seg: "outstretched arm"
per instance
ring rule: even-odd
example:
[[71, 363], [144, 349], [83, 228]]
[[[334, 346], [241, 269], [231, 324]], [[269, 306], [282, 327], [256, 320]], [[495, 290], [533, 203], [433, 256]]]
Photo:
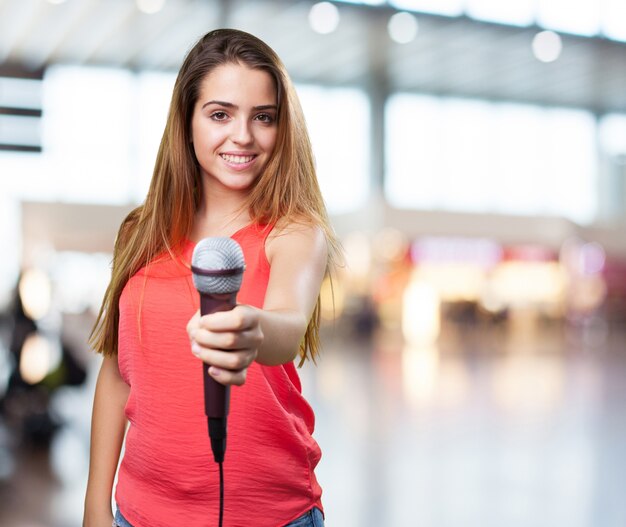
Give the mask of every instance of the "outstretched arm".
[[200, 317], [197, 313], [187, 327], [192, 343], [192, 352], [211, 366], [208, 371], [221, 384], [244, 384], [247, 367], [255, 360], [264, 365], [277, 365], [292, 361], [297, 355], [300, 343], [305, 333], [317, 300], [327, 264], [327, 248], [325, 236], [319, 227], [295, 224], [273, 234], [266, 242], [266, 252], [271, 268], [265, 301], [262, 309], [240, 304], [230, 311], [216, 313]]
[[261, 318], [261, 325], [265, 337], [257, 361], [269, 365], [281, 364], [294, 360], [298, 354], [300, 343], [305, 333], [319, 295], [327, 264], [327, 244], [323, 231], [317, 227], [297, 224], [290, 227], [269, 240], [266, 248], [271, 267], [271, 272]]

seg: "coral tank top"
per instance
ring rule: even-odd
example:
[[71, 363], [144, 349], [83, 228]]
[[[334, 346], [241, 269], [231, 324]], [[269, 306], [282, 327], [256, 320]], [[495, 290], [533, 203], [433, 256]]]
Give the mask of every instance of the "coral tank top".
[[[219, 510], [219, 468], [213, 459], [204, 411], [202, 364], [191, 352], [185, 326], [199, 307], [199, 296], [193, 284], [189, 266], [194, 244], [187, 241], [179, 258], [162, 255], [128, 280], [120, 299], [119, 346], [118, 358], [121, 375], [131, 388], [125, 411], [129, 424], [119, 471], [115, 499], [124, 517], [135, 527], [217, 526]], [[276, 366], [264, 366], [255, 362], [249, 368], [245, 385], [232, 388], [224, 469], [225, 492], [224, 527], [276, 527], [285, 525], [315, 506], [321, 507], [321, 489], [313, 473], [322, 453], [313, 437], [314, 413], [302, 395], [299, 376], [293, 363]], [[265, 241], [271, 228], [251, 224], [232, 236], [242, 247], [247, 264], [237, 302], [262, 307], [271, 268], [265, 254]]]

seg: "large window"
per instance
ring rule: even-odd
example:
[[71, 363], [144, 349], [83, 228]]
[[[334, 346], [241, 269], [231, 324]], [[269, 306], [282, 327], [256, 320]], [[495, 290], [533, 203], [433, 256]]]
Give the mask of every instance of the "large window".
[[300, 85], [297, 89], [304, 110], [316, 160], [318, 177], [324, 198], [331, 213], [341, 213], [355, 210], [365, 205], [369, 192], [369, 108], [365, 92], [358, 90], [345, 88], [326, 88], [308, 85]]
[[596, 212], [597, 190], [596, 128], [593, 116], [584, 111], [446, 98], [401, 94], [391, 98], [387, 107], [387, 127], [386, 150], [387, 168], [385, 190], [390, 204], [402, 208], [409, 208], [502, 213], [506, 214], [562, 216], [581, 223], [592, 222]]
[[30, 174], [28, 180], [39, 187], [49, 199], [65, 201], [106, 203], [122, 203], [128, 200], [130, 184], [134, 166], [128, 161], [132, 160], [135, 131], [135, 109], [133, 97], [134, 77], [132, 73], [117, 69], [66, 67], [50, 68], [44, 80], [43, 156], [46, 166], [46, 174]]

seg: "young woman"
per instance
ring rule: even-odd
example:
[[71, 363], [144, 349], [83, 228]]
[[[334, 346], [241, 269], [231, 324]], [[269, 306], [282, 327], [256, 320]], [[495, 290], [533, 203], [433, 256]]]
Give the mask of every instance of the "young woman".
[[[314, 474], [321, 452], [312, 435], [315, 415], [303, 397], [294, 359], [315, 358], [319, 345], [319, 287], [339, 250], [318, 187], [311, 148], [300, 104], [284, 67], [272, 49], [252, 35], [236, 30], [215, 30], [204, 36], [187, 55], [176, 80], [171, 106], [147, 199], [123, 221], [115, 244], [112, 276], [92, 337], [93, 347], [104, 355], [94, 397], [89, 478], [86, 492], [84, 526], [193, 527], [217, 525], [219, 508], [219, 469], [212, 457], [204, 409], [201, 365], [220, 383], [232, 386], [224, 476], [225, 482], [224, 525], [245, 527], [322, 526], [321, 489]], [[237, 306], [231, 311], [199, 316], [199, 296], [193, 285], [189, 262], [196, 241], [209, 236], [229, 236], [242, 245], [246, 266]], [[127, 424], [128, 428], [114, 496], [117, 508], [114, 521], [111, 507], [113, 487]]]

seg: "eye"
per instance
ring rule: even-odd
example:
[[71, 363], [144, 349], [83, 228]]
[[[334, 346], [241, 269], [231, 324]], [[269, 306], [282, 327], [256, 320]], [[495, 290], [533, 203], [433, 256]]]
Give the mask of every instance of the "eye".
[[274, 116], [268, 113], [260, 113], [262, 114], [258, 114], [254, 119], [263, 123], [270, 124], [274, 122], [275, 120]]
[[223, 111], [214, 111], [210, 116], [211, 119], [215, 121], [223, 121], [227, 119], [228, 117], [227, 113]]

